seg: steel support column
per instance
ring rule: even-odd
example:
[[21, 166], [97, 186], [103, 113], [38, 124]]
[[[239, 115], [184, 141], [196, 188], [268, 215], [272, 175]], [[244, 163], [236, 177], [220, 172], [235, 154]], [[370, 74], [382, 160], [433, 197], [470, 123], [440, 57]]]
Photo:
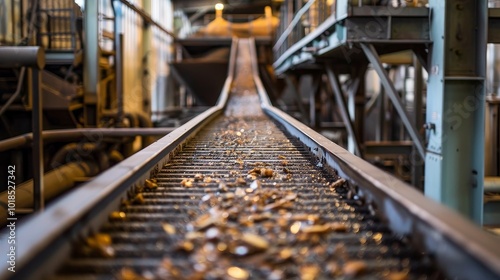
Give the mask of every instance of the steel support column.
[[367, 65], [363, 65], [354, 69], [351, 74], [352, 83], [348, 90], [348, 95], [347, 106], [350, 118], [353, 124], [354, 132], [356, 136], [357, 141], [355, 144], [352, 140], [348, 142], [348, 146], [352, 146], [357, 145], [359, 150], [361, 147], [361, 143], [364, 143], [364, 123], [365, 118], [364, 114], [365, 108], [365, 77]]
[[[416, 56], [414, 56], [414, 61], [413, 65], [414, 69], [414, 81], [413, 92], [414, 96], [413, 103], [413, 116], [412, 114], [413, 122], [417, 128], [421, 128], [423, 125], [423, 78], [422, 65]], [[418, 155], [418, 153], [414, 150], [412, 153], [410, 160], [411, 160], [412, 177], [411, 181], [412, 185], [418, 188], [423, 190], [423, 183], [424, 159]]]
[[483, 209], [484, 143], [485, 74], [486, 66], [487, 21], [488, 19], [487, 0], [431, 0], [432, 21], [430, 33], [433, 41], [428, 85], [426, 126], [430, 128], [425, 165], [425, 195], [441, 202], [479, 223], [482, 223]]
[[361, 157], [361, 151], [357, 136], [352, 122], [350, 118], [343, 92], [341, 88], [340, 83], [338, 80], [338, 77], [333, 68], [330, 64], [326, 64], [325, 67], [329, 83], [335, 96], [335, 100], [340, 110], [341, 116], [346, 128], [348, 133], [348, 137], [353, 144], [352, 148], [349, 151]]
[[288, 87], [292, 92], [292, 94], [296, 100], [297, 105], [301, 115], [302, 122], [307, 123], [309, 123], [308, 115], [302, 101], [302, 97], [295, 83], [289, 75], [285, 75], [285, 81]]
[[33, 68], [32, 71], [32, 123], [33, 139], [32, 151], [33, 169], [33, 206], [34, 210], [42, 210], [44, 207], [44, 190], [43, 177], [44, 171], [43, 148], [43, 137], [42, 139], [43, 122], [41, 90], [41, 77], [39, 69]]
[[382, 141], [387, 140], [389, 139], [385, 136], [387, 132], [385, 128], [386, 124], [385, 120], [386, 118], [385, 114], [386, 106], [386, 99], [385, 92], [383, 87], [381, 87], [377, 103], [379, 111], [377, 122], [377, 128], [375, 133], [375, 137], [377, 141]]
[[[152, 52], [152, 48], [151, 43], [153, 38], [151, 25], [145, 22], [143, 26], [142, 52], [142, 71], [143, 75], [142, 80], [142, 86], [143, 100], [142, 109], [148, 117], [151, 117], [151, 95], [152, 91], [151, 86], [151, 76], [150, 69], [152, 69], [152, 65], [150, 57]], [[147, 14], [152, 15], [152, 9], [151, 0], [143, 0], [143, 6], [144, 10]]]
[[318, 126], [318, 122], [316, 106], [316, 98], [319, 94], [321, 81], [322, 81], [321, 77], [323, 76], [315, 74], [312, 77], [312, 89], [309, 96], [309, 119], [310, 127], [314, 128]]
[[500, 176], [499, 153], [499, 147], [500, 143], [499, 138], [500, 120], [499, 116], [500, 110], [500, 96], [493, 95], [487, 97], [485, 120], [485, 176]]
[[84, 41], [85, 45], [84, 52], [84, 69], [83, 73], [84, 93], [84, 106], [85, 125], [92, 127], [98, 126], [99, 114], [99, 59], [100, 55], [98, 37], [99, 32], [98, 28], [99, 10], [99, 0], [85, 0], [84, 27]]
[[369, 44], [362, 43], [361, 46], [365, 54], [375, 70], [379, 76], [387, 94], [391, 100], [393, 105], [401, 119], [411, 138], [415, 145], [420, 156], [424, 158], [425, 152], [424, 146], [421, 139], [415, 126], [411, 121], [394, 86], [387, 73], [384, 69], [379, 56], [373, 45]]
[[117, 123], [118, 126], [123, 126], [124, 114], [125, 114], [124, 109], [125, 108], [124, 99], [125, 92], [124, 91], [124, 56], [125, 58], [124, 49], [125, 49], [124, 44], [124, 34], [121, 32], [115, 32], [115, 73], [116, 91]]

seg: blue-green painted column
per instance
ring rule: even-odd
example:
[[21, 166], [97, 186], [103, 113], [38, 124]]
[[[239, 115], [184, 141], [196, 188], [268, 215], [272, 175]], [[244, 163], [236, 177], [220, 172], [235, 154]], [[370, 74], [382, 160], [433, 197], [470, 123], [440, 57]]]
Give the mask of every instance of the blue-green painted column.
[[425, 194], [430, 197], [452, 208], [477, 222], [482, 224], [484, 156], [484, 124], [486, 55], [487, 21], [487, 0], [430, 0], [431, 16], [431, 38], [433, 42], [430, 52], [431, 58], [427, 97], [426, 123], [428, 140], [425, 163]]

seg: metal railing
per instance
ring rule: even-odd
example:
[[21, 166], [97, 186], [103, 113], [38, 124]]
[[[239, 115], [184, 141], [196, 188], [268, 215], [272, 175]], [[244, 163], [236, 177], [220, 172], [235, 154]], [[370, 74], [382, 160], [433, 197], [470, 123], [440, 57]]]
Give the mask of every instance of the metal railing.
[[311, 0], [304, 2], [303, 6], [295, 6], [293, 1], [287, 1], [282, 4], [280, 14], [280, 23], [277, 30], [277, 34], [279, 35], [273, 48], [274, 52], [276, 58], [280, 57], [287, 49], [308, 34], [313, 31], [328, 18], [335, 15], [336, 2], [328, 0]]

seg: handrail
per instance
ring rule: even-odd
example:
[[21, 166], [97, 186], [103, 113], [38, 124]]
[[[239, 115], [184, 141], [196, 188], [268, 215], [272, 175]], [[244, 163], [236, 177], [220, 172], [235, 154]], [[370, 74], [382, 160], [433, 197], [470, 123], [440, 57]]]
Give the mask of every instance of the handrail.
[[149, 24], [151, 24], [157, 27], [162, 31], [171, 37], [175, 41], [179, 40], [178, 39], [172, 32], [166, 29], [161, 25], [159, 23], [152, 19], [150, 15], [140, 8], [137, 7], [133, 4], [126, 0], [112, 0], [115, 1], [119, 1], [126, 6], [141, 16], [143, 20], [144, 20]]
[[273, 45], [273, 50], [276, 51], [279, 49], [286, 39], [289, 36], [293, 29], [298, 23], [300, 19], [315, 1], [316, 0], [311, 0], [306, 3], [296, 14], [287, 28], [281, 35], [274, 46]]

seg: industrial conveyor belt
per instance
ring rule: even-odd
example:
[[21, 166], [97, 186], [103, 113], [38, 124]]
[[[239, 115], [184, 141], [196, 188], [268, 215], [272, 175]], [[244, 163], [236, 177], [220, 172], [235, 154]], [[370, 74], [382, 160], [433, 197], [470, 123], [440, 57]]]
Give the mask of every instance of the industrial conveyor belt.
[[248, 45], [240, 44], [235, 77], [225, 114], [212, 121], [182, 148], [154, 177], [154, 187], [138, 188], [128, 205], [121, 208], [121, 215], [115, 212], [111, 221], [105, 224], [98, 236], [112, 240], [110, 244], [90, 245], [88, 239], [75, 248], [75, 257], [68, 261], [60, 273], [62, 279], [69, 279], [69, 275], [93, 273], [121, 276], [133, 273], [187, 279], [205, 278], [215, 279], [231, 276], [239, 280], [250, 275], [255, 279], [281, 278], [314, 279], [315, 275], [327, 278], [337, 275], [367, 274], [371, 277], [410, 272], [412, 276], [434, 273], [427, 258], [409, 246], [405, 240], [394, 235], [370, 213], [369, 208], [344, 184], [332, 185], [339, 177], [317, 166], [319, 162], [295, 139], [288, 136], [262, 112], [252, 76]]
[[[377, 187], [384, 178], [349, 178], [363, 173], [355, 167], [349, 172], [344, 164], [357, 164], [356, 160], [342, 160], [342, 150], [339, 162], [331, 165], [332, 157], [322, 150], [321, 141], [306, 139], [312, 132], [284, 118], [276, 118], [277, 111], [268, 108], [255, 72], [254, 50], [250, 40], [239, 40], [234, 81], [226, 83], [226, 90], [230, 89], [227, 106], [219, 108], [219, 116], [208, 115], [208, 121], [201, 126], [185, 131], [190, 136], [183, 139], [176, 136], [168, 142], [178, 145], [163, 156], [161, 162], [147, 167], [150, 172], [135, 178], [122, 193], [104, 190], [106, 206], [97, 206], [79, 219], [82, 225], [68, 227], [60, 231], [63, 241], [52, 238], [50, 242], [64, 249], [47, 248], [32, 258], [42, 263], [46, 253], [51, 252], [59, 257], [44, 268], [30, 263], [37, 275], [54, 279], [353, 279], [440, 279], [467, 268], [449, 266], [466, 262], [474, 275], [489, 278], [496, 273], [482, 257], [489, 257], [493, 264], [498, 256], [457, 243], [461, 236], [448, 236], [449, 224], [439, 225], [423, 211], [428, 220], [417, 216], [415, 206], [406, 203], [402, 193], [390, 188], [408, 187], [387, 174], [382, 175], [391, 186], [387, 189], [363, 190], [364, 184]], [[445, 216], [459, 219], [458, 225], [473, 226], [437, 204], [429, 203], [430, 211], [438, 211], [437, 220]], [[465, 234], [478, 234], [489, 242], [489, 236], [474, 228], [464, 230]], [[139, 173], [143, 168], [139, 164], [132, 172]], [[424, 198], [419, 196], [413, 198], [417, 204]], [[114, 192], [117, 199], [106, 198]], [[479, 252], [479, 258], [469, 251]], [[421, 234], [427, 230], [430, 237]], [[236, 53], [233, 47], [232, 62]], [[466, 279], [471, 274], [461, 274]], [[456, 254], [456, 248], [464, 251]]]

